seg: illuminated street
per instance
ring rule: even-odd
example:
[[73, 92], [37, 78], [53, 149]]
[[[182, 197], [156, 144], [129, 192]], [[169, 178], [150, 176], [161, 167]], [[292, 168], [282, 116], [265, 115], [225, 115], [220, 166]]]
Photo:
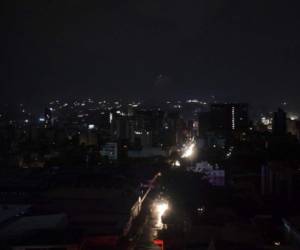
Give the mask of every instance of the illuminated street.
[[183, 152], [182, 151], [182, 156], [180, 157], [185, 158], [189, 158], [193, 157], [193, 155], [195, 152], [195, 145], [196, 147], [194, 140], [192, 139], [188, 144], [184, 146], [182, 150]]
[[162, 229], [162, 225], [161, 216], [163, 215], [167, 208], [167, 204], [165, 203], [158, 204], [154, 203], [149, 208], [149, 213], [146, 218], [141, 234], [137, 240], [135, 247], [133, 249], [139, 250], [146, 249], [151, 249], [156, 250], [161, 248], [157, 246], [152, 242], [157, 238], [158, 234], [158, 231]]
[[101, 1], [30, 1], [2, 0], [1, 5], [1, 28], [0, 145], [0, 250], [237, 250], [300, 250], [300, 77], [299, 71], [300, 53], [300, 1], [151, 0]]

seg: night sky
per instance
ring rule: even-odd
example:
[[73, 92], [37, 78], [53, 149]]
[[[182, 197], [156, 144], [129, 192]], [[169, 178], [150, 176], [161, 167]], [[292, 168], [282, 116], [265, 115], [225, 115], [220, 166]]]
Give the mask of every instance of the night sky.
[[176, 98], [217, 96], [224, 99], [236, 101], [241, 100], [256, 104], [276, 105], [283, 101], [287, 101], [300, 109], [299, 89], [300, 75], [300, 17], [297, 1], [275, 1], [253, 0], [249, 1], [201, 0], [129, 0], [114, 1], [44, 0], [29, 1], [1, 0], [1, 100], [13, 102], [25, 101], [37, 103], [56, 98], [88, 97], [131, 98]]

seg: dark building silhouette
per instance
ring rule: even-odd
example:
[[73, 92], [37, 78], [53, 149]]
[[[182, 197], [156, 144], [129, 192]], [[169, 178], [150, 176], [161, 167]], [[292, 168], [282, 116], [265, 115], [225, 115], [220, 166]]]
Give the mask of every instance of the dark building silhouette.
[[201, 137], [205, 136], [206, 133], [210, 130], [211, 126], [211, 113], [209, 112], [202, 112], [198, 114], [198, 120], [199, 136]]
[[143, 147], [144, 146], [149, 147], [153, 146], [154, 147], [158, 146], [162, 143], [164, 118], [165, 114], [163, 111], [157, 110], [137, 110], [130, 116], [125, 116], [119, 115], [114, 117], [111, 128], [112, 137], [117, 140], [127, 141], [135, 146]]
[[273, 134], [278, 135], [285, 135], [287, 132], [287, 119], [286, 112], [279, 108], [277, 111], [278, 112], [274, 112], [273, 117], [272, 130]]
[[261, 191], [262, 195], [269, 195], [277, 197], [283, 200], [290, 200], [297, 199], [300, 193], [300, 187], [299, 183], [300, 179], [299, 166], [299, 162], [295, 161], [271, 161], [265, 165], [261, 167]]
[[225, 103], [227, 104], [212, 104], [211, 107], [211, 115], [210, 113], [211, 119], [210, 117], [211, 123], [211, 129], [217, 131], [223, 131], [225, 132], [246, 130], [247, 129], [249, 125], [248, 112], [248, 104], [242, 103], [229, 104]]

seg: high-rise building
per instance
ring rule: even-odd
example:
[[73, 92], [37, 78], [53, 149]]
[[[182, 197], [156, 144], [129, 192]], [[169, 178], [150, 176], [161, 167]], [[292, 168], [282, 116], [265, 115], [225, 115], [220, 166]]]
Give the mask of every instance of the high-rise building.
[[285, 135], [287, 132], [287, 117], [286, 112], [279, 108], [275, 113], [274, 111], [273, 117], [272, 130], [273, 134], [278, 135]]
[[211, 121], [211, 128], [212, 130], [227, 131], [225, 132], [234, 131], [238, 131], [245, 130], [247, 129], [249, 125], [248, 110], [248, 104], [242, 103], [234, 103], [226, 104], [228, 103], [224, 103], [220, 104], [212, 104], [211, 107], [210, 117]]
[[204, 137], [207, 132], [211, 129], [211, 113], [209, 112], [202, 112], [198, 114], [198, 123], [199, 135], [200, 137]]
[[111, 125], [111, 135], [114, 140], [120, 140], [124, 141], [127, 140], [129, 144], [133, 145], [135, 147], [152, 147], [161, 146], [163, 139], [163, 130], [164, 118], [165, 114], [163, 111], [152, 109], [148, 110], [145, 109], [141, 110], [137, 110], [130, 116], [115, 116]]

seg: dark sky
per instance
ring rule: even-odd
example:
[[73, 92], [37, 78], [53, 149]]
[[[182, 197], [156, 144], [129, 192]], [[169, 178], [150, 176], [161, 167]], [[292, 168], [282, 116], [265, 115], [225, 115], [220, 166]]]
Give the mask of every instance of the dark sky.
[[30, 0], [26, 1], [2, 0], [1, 7], [1, 92], [2, 100], [39, 102], [58, 97], [82, 97], [143, 98], [206, 97], [213, 94], [226, 99], [248, 101], [255, 103], [276, 104], [284, 100], [300, 108], [299, 90], [300, 70], [300, 17], [297, 1], [230, 0], [123, 0], [119, 1], [59, 0]]

